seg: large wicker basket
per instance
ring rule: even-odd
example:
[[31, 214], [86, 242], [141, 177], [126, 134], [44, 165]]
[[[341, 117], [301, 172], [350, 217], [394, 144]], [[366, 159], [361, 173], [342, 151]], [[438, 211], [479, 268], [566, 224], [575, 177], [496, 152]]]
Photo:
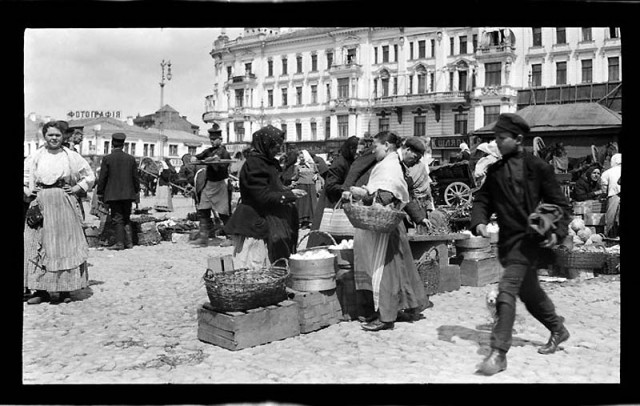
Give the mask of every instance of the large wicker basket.
[[367, 206], [354, 204], [351, 198], [349, 202], [344, 204], [343, 208], [347, 217], [354, 227], [371, 231], [382, 233], [389, 233], [393, 231], [406, 215], [404, 211], [390, 208], [383, 208], [376, 206]]
[[603, 252], [594, 252], [574, 251], [560, 248], [553, 250], [555, 254], [555, 265], [563, 268], [567, 268], [583, 270], [601, 270], [605, 264], [606, 253], [603, 248]]
[[[439, 261], [438, 257], [432, 259], [429, 254], [431, 250], [424, 252], [420, 259], [416, 263], [417, 270], [423, 282], [426, 294], [430, 296], [436, 294], [438, 291], [440, 277], [439, 270]], [[432, 249], [437, 255], [437, 251], [433, 248]]]
[[[285, 282], [289, 274], [289, 268], [287, 260], [283, 258], [275, 261], [269, 268], [265, 268], [260, 272], [251, 272], [246, 269], [241, 269], [215, 274], [208, 269], [203, 276], [209, 301], [214, 309], [220, 311], [242, 311], [277, 304], [287, 298]], [[285, 261], [286, 267], [274, 266], [281, 260]]]
[[607, 253], [605, 257], [605, 263], [603, 267], [599, 272], [601, 274], [620, 274], [620, 254]]

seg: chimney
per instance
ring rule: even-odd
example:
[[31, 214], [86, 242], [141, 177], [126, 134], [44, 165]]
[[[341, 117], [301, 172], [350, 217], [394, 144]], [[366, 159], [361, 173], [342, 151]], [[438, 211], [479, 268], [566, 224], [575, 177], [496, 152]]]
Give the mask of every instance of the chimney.
[[132, 116], [128, 116], [126, 121], [128, 125], [132, 126], [134, 125], [133, 118]]

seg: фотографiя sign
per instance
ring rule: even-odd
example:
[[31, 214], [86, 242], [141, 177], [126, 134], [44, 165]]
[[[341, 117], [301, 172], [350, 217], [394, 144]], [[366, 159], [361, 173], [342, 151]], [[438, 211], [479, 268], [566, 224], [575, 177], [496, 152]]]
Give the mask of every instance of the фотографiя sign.
[[121, 111], [108, 111], [86, 110], [81, 110], [73, 111], [74, 110], [67, 112], [67, 116], [71, 119], [96, 118], [104, 117], [120, 119], [122, 116]]

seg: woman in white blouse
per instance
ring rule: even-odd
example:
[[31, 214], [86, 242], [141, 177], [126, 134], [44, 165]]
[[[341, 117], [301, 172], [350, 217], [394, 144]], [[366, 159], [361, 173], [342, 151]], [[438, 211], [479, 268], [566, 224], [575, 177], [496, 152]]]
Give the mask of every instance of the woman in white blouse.
[[52, 121], [44, 125], [42, 131], [46, 143], [44, 147], [38, 149], [24, 161], [24, 195], [33, 199], [29, 207], [38, 206], [43, 216], [43, 221], [38, 225], [29, 225], [24, 232], [24, 275], [25, 289], [36, 289], [35, 295], [28, 300], [28, 304], [37, 304], [51, 299], [49, 293], [57, 293], [59, 302], [71, 302], [70, 292], [86, 287], [88, 282], [87, 266], [88, 246], [82, 227], [83, 217], [77, 194], [89, 191], [95, 182], [95, 176], [87, 161], [78, 153], [62, 146], [63, 123]]

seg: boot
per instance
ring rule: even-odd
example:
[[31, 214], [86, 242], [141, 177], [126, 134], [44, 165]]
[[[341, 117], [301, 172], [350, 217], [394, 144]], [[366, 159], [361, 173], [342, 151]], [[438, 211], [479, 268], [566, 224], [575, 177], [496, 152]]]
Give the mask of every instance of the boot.
[[199, 239], [193, 241], [192, 243], [197, 245], [200, 247], [207, 247], [209, 240], [209, 236], [211, 229], [211, 221], [210, 214], [209, 210], [198, 210], [199, 228]]
[[562, 329], [557, 332], [552, 332], [551, 336], [546, 344], [538, 349], [538, 353], [545, 355], [551, 354], [555, 352], [558, 348], [559, 344], [563, 342], [567, 341], [570, 336], [570, 334], [566, 328], [562, 325]]
[[477, 373], [485, 375], [490, 376], [505, 370], [507, 366], [506, 352], [501, 350], [496, 349], [492, 349], [488, 357], [480, 364], [478, 368]]
[[131, 224], [127, 224], [126, 226], [125, 224], [125, 243], [124, 245], [125, 249], [129, 249], [133, 247], [132, 236], [132, 231]]
[[389, 330], [394, 328], [394, 322], [383, 322], [378, 319], [371, 321], [370, 323], [364, 324], [361, 326], [364, 330], [369, 331], [374, 331]]
[[28, 298], [27, 304], [31, 305], [35, 304], [39, 304], [43, 302], [48, 302], [52, 299], [51, 298], [49, 294], [46, 290], [36, 290], [34, 296], [29, 299]]

